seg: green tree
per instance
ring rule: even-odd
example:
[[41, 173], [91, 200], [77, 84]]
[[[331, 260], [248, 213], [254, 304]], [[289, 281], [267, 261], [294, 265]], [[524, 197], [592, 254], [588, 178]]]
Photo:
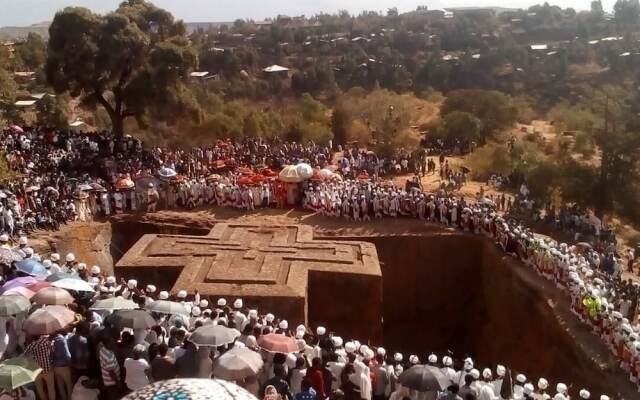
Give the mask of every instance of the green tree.
[[39, 125], [54, 128], [63, 129], [68, 127], [68, 124], [65, 110], [59, 99], [50, 96], [46, 96], [36, 103], [36, 109], [37, 121]]
[[98, 15], [85, 8], [67, 8], [57, 13], [50, 27], [46, 71], [47, 80], [58, 94], [68, 92], [73, 96], [81, 96], [84, 104], [92, 107], [101, 106], [107, 111], [111, 120], [113, 132], [118, 135], [123, 134], [125, 118], [135, 117], [140, 124], [148, 114], [159, 120], [174, 122], [185, 112], [190, 116], [200, 118], [194, 98], [184, 83], [196, 62], [196, 55], [189, 45], [182, 22], [176, 22], [171, 14], [143, 0], [129, 0], [122, 3], [116, 11], [105, 16]]
[[470, 89], [463, 89], [450, 92], [441, 109], [441, 114], [444, 118], [448, 114], [455, 111], [462, 111], [475, 115], [482, 123], [482, 127], [481, 134], [486, 137], [494, 134], [501, 130], [511, 126], [518, 120], [518, 111], [514, 105], [510, 102], [510, 97], [498, 91]]
[[625, 27], [629, 27], [637, 25], [640, 17], [640, 0], [617, 0], [614, 5], [614, 9], [615, 19], [619, 24]]
[[442, 120], [441, 129], [446, 137], [456, 139], [463, 141], [475, 141], [481, 138], [480, 134], [482, 127], [482, 122], [471, 113], [460, 111], [454, 111], [447, 114]]
[[331, 116], [331, 128], [333, 135], [334, 141], [334, 145], [345, 145], [347, 141], [348, 130], [350, 122], [348, 112], [342, 106], [338, 105], [333, 110]]
[[29, 33], [24, 43], [17, 46], [16, 53], [18, 58], [27, 70], [34, 71], [43, 67], [46, 61], [46, 43], [41, 36], [35, 33]]
[[9, 72], [4, 69], [0, 68], [0, 107], [6, 107], [12, 105], [15, 100], [16, 96], [17, 89], [17, 85], [13, 77]]

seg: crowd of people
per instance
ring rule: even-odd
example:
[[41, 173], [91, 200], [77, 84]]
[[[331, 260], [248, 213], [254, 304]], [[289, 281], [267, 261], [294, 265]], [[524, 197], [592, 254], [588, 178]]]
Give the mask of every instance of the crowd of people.
[[[503, 386], [508, 369], [502, 367], [475, 369], [472, 360], [452, 360], [450, 356], [388, 354], [383, 348], [363, 345], [354, 339], [345, 340], [323, 327], [289, 329], [289, 322], [244, 306], [241, 298], [228, 305], [225, 299], [205, 299], [182, 290], [172, 295], [153, 286], [138, 289], [136, 281], [118, 282], [115, 277], [102, 274], [99, 266], [88, 267], [69, 254], [62, 260], [59, 254], [39, 255], [28, 244], [27, 236], [33, 229], [53, 229], [61, 223], [117, 213], [210, 205], [228, 206], [249, 210], [259, 207], [301, 207], [330, 216], [359, 221], [380, 218], [404, 217], [439, 223], [474, 234], [486, 235], [543, 276], [566, 290], [576, 315], [603, 338], [632, 382], [640, 385], [640, 326], [637, 321], [638, 285], [622, 279], [623, 262], [612, 243], [600, 248], [584, 243], [570, 245], [537, 235], [504, 212], [512, 205], [505, 197], [491, 198], [480, 192], [473, 199], [457, 198], [443, 188], [435, 193], [425, 193], [419, 179], [409, 180], [403, 189], [384, 180], [383, 175], [393, 170], [387, 160], [365, 151], [353, 150], [335, 164], [329, 147], [283, 142], [219, 142], [210, 147], [186, 151], [157, 148], [145, 149], [139, 140], [129, 137], [116, 138], [105, 132], [89, 135], [33, 129], [26, 132], [4, 132], [0, 145], [16, 178], [1, 192], [0, 247], [18, 255], [3, 264], [3, 294], [20, 292], [11, 284], [19, 281], [33, 295], [39, 293], [24, 278], [35, 273], [17, 267], [16, 260], [39, 262], [44, 268], [37, 277], [42, 284], [61, 275], [84, 281], [96, 292], [69, 290], [74, 300], [65, 305], [77, 315], [72, 324], [42, 335], [29, 335], [22, 325], [41, 305], [5, 317], [0, 326], [2, 360], [22, 354], [35, 358], [42, 371], [35, 380], [39, 399], [119, 398], [125, 391], [135, 390], [152, 381], [178, 377], [211, 377], [216, 360], [234, 348], [243, 347], [257, 351], [265, 361], [261, 370], [236, 382], [259, 397], [304, 400], [331, 398], [414, 400], [425, 396], [399, 384], [398, 379], [404, 369], [422, 363], [437, 366], [449, 380], [449, 387], [428, 395], [445, 399], [569, 399], [567, 385], [558, 382], [554, 389], [544, 377], [536, 381], [517, 373], [508, 388]], [[123, 298], [145, 310], [158, 300], [174, 300], [184, 307], [186, 315], [149, 312], [154, 321], [143, 328], [123, 326], [110, 310], [91, 309], [98, 301]], [[210, 325], [221, 325], [238, 330], [239, 337], [224, 346], [199, 346], [190, 339], [196, 329]], [[265, 352], [258, 343], [269, 332], [294, 337], [299, 348], [286, 354]], [[285, 166], [304, 162], [318, 169], [297, 182], [280, 182], [278, 172]], [[31, 393], [22, 387], [6, 395], [28, 399]], [[435, 170], [435, 160], [425, 160], [426, 172]], [[592, 397], [584, 388], [577, 394], [585, 400]], [[447, 162], [439, 159], [441, 172]], [[635, 256], [628, 254], [631, 267]]]

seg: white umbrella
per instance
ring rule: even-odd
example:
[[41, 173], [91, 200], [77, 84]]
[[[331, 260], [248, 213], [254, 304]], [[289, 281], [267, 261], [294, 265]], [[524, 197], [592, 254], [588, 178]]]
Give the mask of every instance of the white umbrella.
[[303, 181], [304, 179], [299, 173], [295, 166], [286, 166], [279, 174], [279, 179], [284, 182], [291, 183], [298, 183]]
[[259, 353], [247, 348], [233, 348], [214, 360], [213, 367], [213, 375], [219, 378], [232, 381], [237, 380], [241, 380], [257, 374], [264, 365], [261, 355]]
[[299, 175], [304, 179], [310, 179], [313, 175], [313, 169], [309, 164], [303, 163], [301, 163], [296, 166], [296, 170], [297, 170]]
[[166, 314], [170, 314], [187, 315], [191, 314], [187, 310], [181, 303], [165, 300], [156, 300], [151, 303], [145, 307], [147, 310], [159, 313]]
[[323, 169], [321, 169], [320, 172], [319, 172], [322, 177], [326, 179], [330, 178], [334, 173], [330, 170], [325, 168]]
[[167, 399], [184, 400], [202, 400], [206, 399], [225, 400], [257, 400], [256, 397], [244, 389], [231, 382], [217, 379], [173, 379], [155, 382], [123, 397], [123, 400], [163, 400]]
[[82, 292], [96, 292], [90, 284], [83, 280], [70, 278], [64, 278], [51, 283], [51, 285], [57, 287], [69, 290], [77, 291]]

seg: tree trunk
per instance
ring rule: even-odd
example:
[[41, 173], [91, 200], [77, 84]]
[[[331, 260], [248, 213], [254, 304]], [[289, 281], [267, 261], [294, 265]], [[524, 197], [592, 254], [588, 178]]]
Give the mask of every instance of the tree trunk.
[[124, 117], [114, 113], [115, 114], [110, 114], [110, 117], [112, 125], [112, 132], [115, 136], [119, 138], [120, 136], [121, 138], [124, 133]]
[[127, 115], [122, 115], [121, 110], [121, 102], [117, 103], [115, 108], [107, 101], [103, 94], [104, 93], [97, 89], [95, 90], [94, 95], [98, 102], [107, 112], [110, 118], [112, 125], [112, 130], [113, 134], [117, 137], [121, 137], [124, 132], [124, 120]]

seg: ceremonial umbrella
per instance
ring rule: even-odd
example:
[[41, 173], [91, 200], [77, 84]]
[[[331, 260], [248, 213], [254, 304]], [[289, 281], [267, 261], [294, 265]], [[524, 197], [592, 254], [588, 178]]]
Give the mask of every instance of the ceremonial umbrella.
[[221, 379], [232, 381], [242, 380], [250, 376], [256, 375], [264, 365], [264, 363], [259, 353], [247, 348], [233, 348], [214, 360], [213, 365], [213, 375]]
[[289, 183], [298, 183], [303, 181], [304, 179], [299, 173], [295, 166], [285, 166], [280, 172], [278, 176], [281, 181]]
[[265, 168], [261, 170], [261, 174], [267, 177], [271, 177], [279, 175], [278, 174], [272, 170], [268, 168]]
[[271, 352], [283, 353], [287, 353], [298, 352], [299, 348], [295, 340], [291, 337], [279, 334], [271, 333], [269, 334], [260, 336], [258, 340], [258, 346], [264, 350]]
[[326, 178], [319, 169], [314, 169], [313, 172], [313, 174], [310, 180], [316, 182], [320, 182], [325, 180]]
[[301, 164], [296, 165], [296, 171], [297, 169], [299, 175], [304, 179], [310, 179], [313, 175], [313, 169], [309, 164], [303, 163], [299, 163]]
[[237, 173], [244, 175], [253, 175], [254, 173], [254, 172], [251, 168], [243, 167], [237, 167], [236, 170]]
[[114, 325], [119, 328], [142, 329], [148, 329], [158, 324], [146, 310], [118, 310], [106, 318]]
[[37, 363], [32, 358], [21, 357], [23, 356], [5, 360], [0, 366], [0, 385], [3, 389], [12, 390], [35, 381], [36, 377], [42, 372]]
[[10, 249], [4, 248], [0, 248], [0, 263], [3, 264], [7, 265], [11, 265], [12, 262], [17, 261], [21, 261], [23, 258], [19, 253]]
[[217, 174], [211, 174], [205, 179], [208, 181], [218, 181], [222, 179], [221, 175]]
[[157, 187], [160, 183], [161, 181], [157, 178], [153, 176], [147, 175], [143, 175], [139, 176], [134, 179], [137, 191], [145, 191], [149, 188], [149, 184], [152, 184]]
[[117, 181], [115, 185], [117, 190], [125, 190], [134, 188], [135, 184], [134, 183], [131, 179], [127, 178], [122, 178]]
[[80, 200], [89, 198], [89, 194], [83, 191], [75, 191], [77, 192], [73, 193], [73, 197]]
[[63, 289], [56, 287], [47, 287], [40, 290], [33, 296], [32, 301], [37, 304], [44, 305], [65, 305], [73, 303], [74, 299], [69, 292]]
[[56, 272], [46, 277], [45, 281], [50, 282], [55, 282], [62, 279], [75, 279], [79, 280], [81, 279], [76, 273]]
[[238, 178], [237, 184], [240, 185], [250, 185], [254, 184], [254, 183], [251, 177], [245, 176], [244, 176], [239, 179]]
[[12, 316], [29, 310], [31, 306], [30, 300], [23, 296], [16, 294], [11, 294], [9, 295], [4, 295], [0, 296], [0, 316], [5, 317]]
[[77, 190], [82, 191], [88, 191], [93, 190], [93, 187], [89, 184], [82, 184], [77, 187]]
[[153, 383], [123, 397], [122, 400], [166, 400], [170, 399], [179, 400], [207, 400], [211, 399], [220, 400], [258, 400], [255, 396], [246, 390], [231, 382], [217, 379], [172, 379]]
[[452, 382], [436, 367], [425, 365], [416, 365], [406, 370], [399, 376], [398, 380], [403, 386], [420, 392], [439, 391], [444, 391]]
[[51, 285], [57, 287], [69, 290], [77, 291], [82, 292], [96, 292], [91, 285], [85, 281], [80, 279], [70, 278], [64, 278], [51, 283]]
[[159, 313], [167, 314], [171, 314], [188, 315], [190, 314], [184, 306], [180, 303], [175, 302], [166, 300], [156, 300], [146, 306], [147, 310]]
[[[138, 308], [138, 305], [134, 301], [118, 296], [105, 299], [95, 301], [95, 302], [90, 309], [97, 310], [133, 310]], [[145, 312], [145, 314], [149, 314]]]
[[96, 191], [97, 192], [106, 192], [107, 190], [105, 187], [98, 183], [93, 182], [88, 185], [91, 186], [91, 189]]
[[31, 299], [35, 294], [35, 292], [25, 287], [19, 287], [16, 287], [9, 289], [3, 293], [3, 297], [5, 295], [19, 295], [24, 297], [27, 299]]
[[20, 126], [16, 125], [11, 125], [10, 127], [12, 130], [16, 132], [23, 133], [24, 131]]
[[65, 328], [75, 320], [75, 313], [66, 307], [58, 305], [51, 305], [37, 310], [27, 317], [22, 328], [29, 334], [34, 335], [47, 335]]
[[17, 270], [26, 274], [33, 276], [42, 276], [47, 274], [47, 270], [45, 266], [39, 262], [34, 259], [26, 259], [16, 262], [15, 265]]
[[55, 197], [59, 196], [59, 191], [53, 187], [51, 186], [49, 186], [45, 188], [45, 191], [47, 195]]
[[325, 168], [319, 171], [320, 175], [322, 175], [325, 179], [330, 178], [330, 177], [335, 174], [329, 169]]
[[158, 172], [158, 175], [162, 178], [166, 179], [175, 177], [177, 175], [176, 171], [170, 168], [166, 167], [162, 167]]
[[216, 347], [231, 343], [240, 335], [240, 332], [234, 329], [221, 325], [208, 325], [197, 328], [191, 335], [189, 340], [199, 346], [207, 346]]
[[15, 278], [9, 281], [2, 286], [2, 291], [4, 292], [10, 289], [17, 287], [25, 287], [31, 284], [37, 283], [39, 281], [34, 278], [29, 276], [27, 277], [21, 277]]

